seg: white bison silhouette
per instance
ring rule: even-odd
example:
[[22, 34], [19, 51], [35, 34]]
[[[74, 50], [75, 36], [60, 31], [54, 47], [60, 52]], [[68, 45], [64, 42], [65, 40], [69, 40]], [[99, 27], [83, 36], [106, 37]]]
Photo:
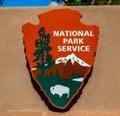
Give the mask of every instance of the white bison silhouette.
[[61, 98], [63, 94], [67, 94], [67, 98], [69, 98], [70, 89], [68, 87], [61, 85], [57, 85], [50, 87], [50, 90], [51, 94], [55, 95], [55, 94], [59, 95], [60, 99]]

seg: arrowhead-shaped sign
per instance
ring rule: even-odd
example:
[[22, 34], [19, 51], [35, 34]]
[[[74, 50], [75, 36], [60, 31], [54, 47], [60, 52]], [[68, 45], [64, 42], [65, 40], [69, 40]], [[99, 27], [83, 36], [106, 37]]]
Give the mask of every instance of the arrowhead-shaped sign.
[[79, 97], [82, 90], [86, 82], [87, 81], [92, 69], [95, 57], [95, 53], [97, 48], [98, 40], [98, 36], [99, 30], [98, 26], [94, 25], [87, 25], [79, 21], [82, 16], [81, 13], [75, 10], [67, 9], [56, 9], [40, 14], [39, 16], [40, 22], [38, 25], [34, 25], [30, 23], [23, 25], [24, 41], [26, 58], [27, 58], [29, 70], [31, 74], [31, 77], [34, 87], [40, 95], [41, 97], [45, 102], [49, 108], [49, 109], [57, 111], [65, 111], [70, 109], [72, 105], [76, 102]]

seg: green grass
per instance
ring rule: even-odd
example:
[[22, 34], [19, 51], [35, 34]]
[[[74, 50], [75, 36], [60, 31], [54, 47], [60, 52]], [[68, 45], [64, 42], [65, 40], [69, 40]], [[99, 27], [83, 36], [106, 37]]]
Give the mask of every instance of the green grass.
[[[37, 78], [38, 83], [39, 82], [42, 87], [42, 88], [47, 95], [50, 99], [53, 104], [59, 107], [65, 107], [66, 105], [73, 96], [78, 90], [81, 84], [81, 82], [72, 81], [72, 77], [70, 80], [67, 80], [61, 79], [59, 75], [57, 73], [56, 77], [53, 77], [52, 75], [49, 77], [41, 77], [40, 74]], [[70, 95], [68, 99], [67, 97], [67, 94], [63, 94], [61, 98], [60, 99], [59, 95], [55, 94], [56, 95], [51, 94], [50, 89], [50, 87], [57, 85], [59, 85], [57, 84], [62, 85], [68, 87], [69, 87], [70, 91]], [[73, 78], [77, 78], [78, 77], [80, 78], [80, 74], [79, 76], [73, 76]], [[82, 79], [84, 77], [82, 76], [81, 76]]]

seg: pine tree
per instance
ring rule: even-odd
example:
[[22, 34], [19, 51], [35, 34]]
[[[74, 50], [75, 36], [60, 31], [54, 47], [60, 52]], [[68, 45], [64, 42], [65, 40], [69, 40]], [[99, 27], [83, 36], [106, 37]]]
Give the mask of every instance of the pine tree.
[[53, 49], [49, 46], [50, 40], [50, 34], [46, 34], [45, 32], [45, 28], [43, 27], [41, 27], [38, 31], [39, 38], [37, 40], [36, 38], [35, 45], [36, 49], [34, 53], [33, 54], [35, 57], [36, 58], [32, 61], [36, 63], [36, 66], [35, 67], [40, 70], [41, 70], [42, 76], [44, 76], [44, 70], [48, 69], [52, 66], [54, 65], [54, 60], [53, 60], [51, 55], [48, 53]]
[[57, 78], [59, 81], [60, 77], [59, 71], [56, 71], [55, 78], [56, 76], [56, 80]]
[[120, 0], [52, 0], [58, 2], [62, 1], [64, 4], [65, 5], [70, 6], [74, 6], [87, 5], [120, 5]]

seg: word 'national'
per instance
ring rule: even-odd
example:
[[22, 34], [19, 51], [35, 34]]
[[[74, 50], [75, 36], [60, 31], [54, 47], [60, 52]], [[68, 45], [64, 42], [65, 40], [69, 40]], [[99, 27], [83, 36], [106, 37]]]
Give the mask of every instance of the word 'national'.
[[79, 31], [75, 30], [71, 31], [67, 30], [63, 31], [64, 30], [60, 31], [53, 31], [53, 36], [75, 36], [73, 37], [78, 36], [84, 36], [82, 37], [86, 36], [90, 36], [93, 37], [94, 35], [92, 31], [93, 30], [77, 30]]

